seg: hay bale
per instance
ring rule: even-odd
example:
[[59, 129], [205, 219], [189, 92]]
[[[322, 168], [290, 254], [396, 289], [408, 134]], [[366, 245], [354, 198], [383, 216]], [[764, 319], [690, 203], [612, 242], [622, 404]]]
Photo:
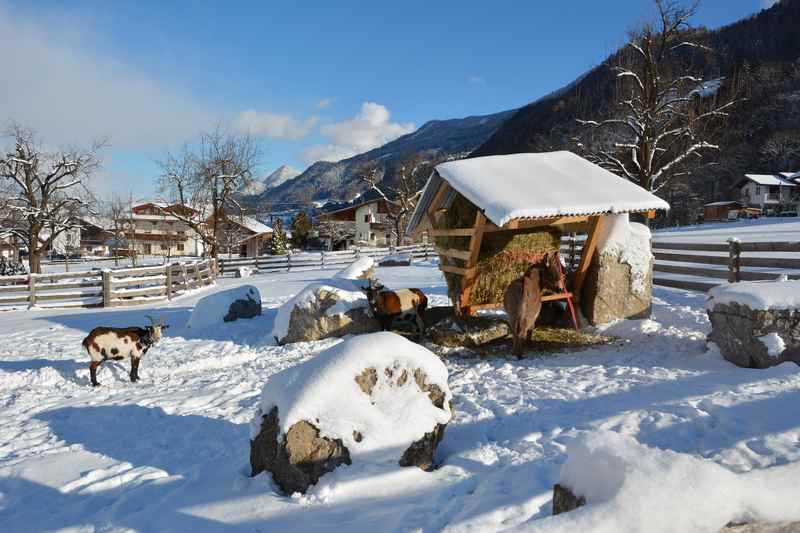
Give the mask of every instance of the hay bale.
[[[504, 292], [509, 283], [524, 273], [532, 262], [540, 260], [544, 253], [560, 250], [561, 233], [553, 227], [539, 229], [499, 231], [484, 234], [478, 258], [476, 282], [471, 294], [470, 304], [502, 303]], [[443, 229], [473, 227], [478, 208], [462, 196], [458, 194], [435, 229]], [[468, 250], [470, 237], [435, 237], [436, 245], [443, 248]], [[463, 277], [455, 274], [445, 273], [445, 277], [451, 298], [461, 293]], [[447, 260], [452, 266], [465, 267], [465, 261], [441, 258], [444, 265]]]

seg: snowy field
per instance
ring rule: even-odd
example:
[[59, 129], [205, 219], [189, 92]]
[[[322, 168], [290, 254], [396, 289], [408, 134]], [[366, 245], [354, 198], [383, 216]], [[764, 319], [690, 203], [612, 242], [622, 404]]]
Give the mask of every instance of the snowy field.
[[[767, 370], [745, 370], [730, 365], [704, 342], [709, 326], [703, 307], [705, 295], [656, 288], [653, 319], [613, 323], [604, 331], [619, 338], [615, 344], [537, 358], [451, 359], [447, 361], [456, 414], [437, 452], [441, 467], [433, 473], [391, 466], [364, 474], [352, 467], [340, 467], [302, 497], [281, 496], [268, 473], [249, 478], [249, 426], [262, 386], [277, 372], [305, 360], [337, 340], [276, 347], [269, 337], [277, 306], [311, 282], [331, 276], [335, 271], [315, 271], [256, 276], [245, 280], [221, 279], [219, 285], [155, 308], [11, 311], [0, 314], [0, 528], [7, 532], [57, 530], [84, 531], [516, 531], [527, 528], [543, 531], [569, 530], [575, 515], [585, 519], [578, 531], [620, 530], [606, 511], [550, 517], [552, 487], [576, 438], [604, 430], [635, 438], [640, 444], [690, 455], [740, 478], [746, 472], [800, 471], [800, 371], [790, 363]], [[88, 359], [79, 342], [93, 326], [144, 325], [146, 313], [164, 317], [171, 326], [166, 339], [143, 358], [140, 383], [129, 383], [127, 365], [105, 364], [99, 372], [100, 388], [89, 387]], [[196, 301], [209, 292], [244, 282], [255, 284], [262, 293], [265, 315], [188, 335], [183, 328]], [[378, 278], [391, 287], [419, 287], [429, 295], [433, 306], [447, 303], [444, 281], [434, 265], [378, 269]], [[666, 490], [651, 476], [650, 484], [628, 486], [643, 500], [664, 510], [690, 480]], [[671, 520], [654, 512], [650, 531], [670, 530]], [[800, 520], [798, 492], [780, 502]], [[712, 483], [709, 497], [735, 498]], [[698, 507], [680, 507], [686, 514], [704, 512]], [[604, 510], [602, 503], [585, 509]]]
[[664, 242], [680, 242], [725, 243], [729, 237], [735, 237], [744, 242], [784, 242], [800, 240], [800, 218], [794, 217], [764, 217], [764, 218], [731, 222], [715, 222], [698, 225], [656, 230], [652, 233], [654, 240]]

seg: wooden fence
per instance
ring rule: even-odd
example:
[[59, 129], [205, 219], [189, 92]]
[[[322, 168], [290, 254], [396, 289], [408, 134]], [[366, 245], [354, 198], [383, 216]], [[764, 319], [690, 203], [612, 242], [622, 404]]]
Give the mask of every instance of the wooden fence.
[[193, 289], [213, 284], [217, 276], [217, 269], [214, 260], [201, 260], [196, 262], [136, 268], [112, 269], [64, 273], [31, 274], [27, 275], [0, 277], [0, 306], [26, 304], [30, 307], [106, 307], [138, 305], [165, 301]]
[[[780, 275], [786, 273], [790, 279], [800, 279], [800, 242], [762, 242], [742, 243], [734, 239], [727, 243], [702, 243], [692, 242], [652, 241], [653, 254], [655, 258], [653, 283], [656, 285], [703, 292], [724, 282], [768, 280], [776, 279]], [[584, 236], [569, 235], [562, 238], [561, 249], [562, 257], [570, 269], [574, 268], [579, 260]], [[682, 278], [666, 277], [662, 274], [682, 276]], [[778, 252], [783, 256], [774, 256]], [[798, 254], [790, 257], [784, 256]]]
[[266, 256], [224, 259], [219, 259], [219, 268], [220, 274], [235, 272], [241, 267], [248, 267], [257, 268], [259, 272], [269, 272], [290, 271], [294, 269], [321, 269], [339, 266], [343, 267], [350, 264], [360, 257], [366, 256], [371, 257], [379, 261], [391, 255], [408, 255], [412, 260], [417, 259], [426, 260], [438, 257], [433, 247], [429, 245], [414, 245], [392, 248], [370, 248], [341, 251], [289, 254], [282, 256]]

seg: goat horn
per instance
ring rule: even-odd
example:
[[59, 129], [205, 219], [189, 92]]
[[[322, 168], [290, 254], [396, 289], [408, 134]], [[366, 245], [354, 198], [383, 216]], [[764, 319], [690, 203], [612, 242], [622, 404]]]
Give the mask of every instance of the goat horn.
[[155, 319], [150, 315], [145, 315], [146, 318], [150, 321], [153, 326], [157, 325], [157, 323]]

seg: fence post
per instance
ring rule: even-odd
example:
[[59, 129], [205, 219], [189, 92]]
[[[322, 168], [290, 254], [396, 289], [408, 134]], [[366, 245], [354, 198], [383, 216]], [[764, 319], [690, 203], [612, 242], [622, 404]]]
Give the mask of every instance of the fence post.
[[287, 272], [290, 272], [291, 268], [291, 255], [293, 254], [287, 254]]
[[740, 270], [741, 242], [738, 238], [729, 238], [727, 242], [729, 246], [729, 282], [733, 283], [741, 281]]
[[166, 282], [166, 296], [169, 301], [172, 296], [172, 265], [168, 264], [165, 268]]
[[36, 299], [35, 274], [31, 273], [28, 276], [29, 301], [29, 307], [34, 307], [36, 304]]
[[188, 279], [188, 272], [187, 268], [186, 263], [182, 263], [182, 273], [183, 289], [184, 291], [188, 291], [190, 289]]
[[195, 264], [195, 277], [198, 284], [198, 288], [202, 287], [203, 285], [203, 280], [201, 272], [201, 266], [200, 266], [202, 262], [199, 262]]
[[106, 269], [102, 271], [102, 287], [103, 307], [111, 307], [111, 271]]
[[572, 231], [569, 236], [570, 241], [569, 248], [569, 270], [571, 271], [575, 268], [574, 263], [575, 263], [576, 247], [576, 234]]
[[321, 258], [321, 269], [325, 270], [325, 252], [323, 251], [320, 252]]

